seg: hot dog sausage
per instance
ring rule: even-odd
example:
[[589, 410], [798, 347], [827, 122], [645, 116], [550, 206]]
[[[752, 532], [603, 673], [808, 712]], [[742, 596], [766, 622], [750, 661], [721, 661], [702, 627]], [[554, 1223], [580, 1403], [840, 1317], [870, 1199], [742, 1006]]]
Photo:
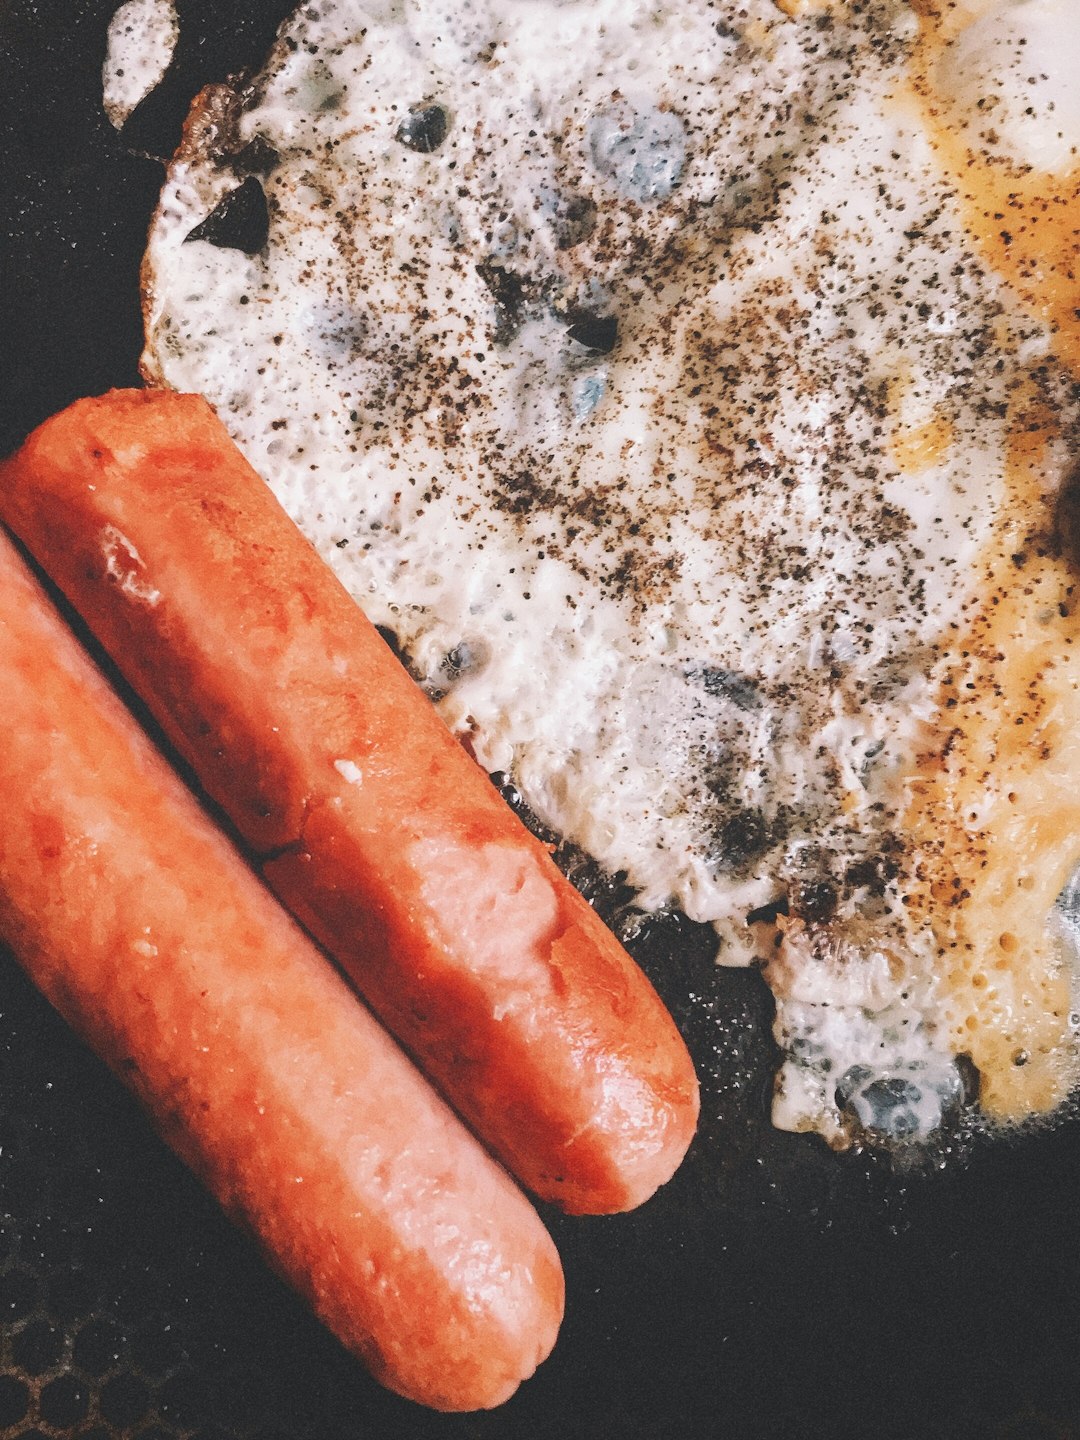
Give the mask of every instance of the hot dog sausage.
[[550, 1351], [562, 1313], [562, 1274], [552, 1242], [526, 1199], [474, 1140], [214, 827], [95, 670], [8, 542], [0, 533], [0, 684], [5, 702], [0, 747], [4, 816], [0, 831], [0, 934], [50, 1001], [142, 1099], [168, 1143], [192, 1166], [227, 1210], [245, 1223], [329, 1327], [392, 1389], [440, 1410], [474, 1409], [502, 1402]]
[[80, 402], [42, 426], [0, 471], [0, 511], [70, 598], [258, 857], [271, 888], [332, 954], [466, 1120], [528, 1187], [573, 1212], [599, 1213], [631, 1208], [671, 1176], [689, 1144], [697, 1118], [697, 1080], [679, 1033], [647, 980], [505, 804], [238, 451], [205, 401], [168, 392], [132, 391]]

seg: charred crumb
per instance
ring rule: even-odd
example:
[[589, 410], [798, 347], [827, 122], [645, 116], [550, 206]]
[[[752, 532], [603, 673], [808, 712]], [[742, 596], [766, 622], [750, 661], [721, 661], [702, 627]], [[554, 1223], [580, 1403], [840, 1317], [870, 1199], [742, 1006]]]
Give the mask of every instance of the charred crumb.
[[207, 87], [196, 99], [186, 126], [179, 155], [205, 155], [219, 167], [227, 167], [230, 159], [240, 147], [239, 132], [239, 121], [251, 98], [251, 93], [245, 86], [226, 83]]

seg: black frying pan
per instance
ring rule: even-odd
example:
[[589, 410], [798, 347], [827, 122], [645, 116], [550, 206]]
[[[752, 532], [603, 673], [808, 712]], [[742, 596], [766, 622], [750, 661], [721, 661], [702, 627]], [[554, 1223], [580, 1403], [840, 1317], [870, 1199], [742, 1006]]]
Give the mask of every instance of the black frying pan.
[[[829, 1153], [818, 1139], [776, 1134], [766, 1120], [773, 1065], [768, 994], [756, 973], [717, 970], [703, 929], [669, 919], [647, 930], [636, 950], [687, 1035], [702, 1074], [705, 1111], [700, 1135], [681, 1174], [638, 1214], [580, 1221], [546, 1213], [568, 1272], [568, 1317], [554, 1356], [506, 1407], [485, 1416], [439, 1417], [381, 1391], [303, 1309], [156, 1138], [128, 1095], [79, 1044], [0, 950], [0, 1435], [203, 1440], [461, 1440], [728, 1440], [1066, 1440], [1080, 1436], [1080, 1122], [995, 1143], [961, 1131], [918, 1160]], [[112, 0], [0, 0], [0, 449], [10, 448], [34, 423], [77, 396], [135, 382], [140, 339], [138, 264], [162, 166], [195, 89], [261, 57], [289, 0], [188, 0], [180, 5], [183, 41], [168, 78], [117, 137], [101, 114], [100, 68]]]

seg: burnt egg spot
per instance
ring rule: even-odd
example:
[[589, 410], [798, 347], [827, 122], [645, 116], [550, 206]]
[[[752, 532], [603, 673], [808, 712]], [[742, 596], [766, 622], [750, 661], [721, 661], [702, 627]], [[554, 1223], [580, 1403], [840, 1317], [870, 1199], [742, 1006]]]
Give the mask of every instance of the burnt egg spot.
[[499, 346], [506, 346], [517, 332], [524, 318], [526, 295], [526, 282], [518, 274], [490, 260], [486, 260], [476, 265], [477, 273], [493, 299], [495, 311], [495, 323], [492, 336], [493, 343]]
[[834, 916], [839, 902], [839, 892], [832, 880], [822, 876], [797, 879], [792, 885], [790, 895], [790, 905], [791, 913], [810, 924], [824, 924]]
[[736, 811], [725, 818], [718, 827], [707, 857], [709, 863], [719, 873], [739, 870], [768, 851], [774, 842], [769, 825], [761, 810], [747, 807]]
[[429, 154], [440, 148], [446, 138], [449, 126], [447, 112], [440, 104], [410, 106], [409, 112], [397, 127], [395, 138], [406, 147], [418, 153]]
[[730, 701], [737, 709], [747, 713], [759, 710], [763, 702], [763, 695], [753, 680], [736, 672], [721, 667], [701, 666], [687, 671], [687, 678], [699, 686], [712, 698]]
[[235, 189], [227, 193], [209, 214], [185, 236], [185, 243], [201, 240], [220, 248], [234, 249], [253, 256], [265, 247], [269, 232], [269, 214], [263, 187], [255, 176], [249, 176]]
[[981, 1074], [970, 1055], [965, 1052], [955, 1056], [955, 1065], [960, 1091], [960, 1104], [971, 1106], [978, 1104], [981, 1088]]
[[331, 66], [323, 58], [314, 58], [306, 71], [301, 72], [296, 93], [304, 110], [310, 114], [333, 113], [341, 109], [346, 97], [346, 88], [336, 76]]
[[903, 843], [896, 837], [885, 837], [880, 850], [876, 853], [853, 860], [846, 868], [844, 874], [844, 884], [848, 893], [863, 889], [872, 895], [882, 895], [889, 884], [900, 875], [900, 858]]

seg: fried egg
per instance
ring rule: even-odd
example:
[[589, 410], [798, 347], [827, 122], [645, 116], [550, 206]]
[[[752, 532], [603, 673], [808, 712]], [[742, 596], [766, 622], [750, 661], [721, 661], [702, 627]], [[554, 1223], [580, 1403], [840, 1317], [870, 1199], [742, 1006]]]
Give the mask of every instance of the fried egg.
[[926, 1136], [977, 1082], [986, 1114], [1008, 1120], [1054, 1108], [1077, 1080], [1074, 978], [1055, 903], [1080, 860], [1080, 803], [1073, 797], [1080, 707], [1068, 483], [1080, 436], [1077, 277], [1080, 9], [1064, 0], [778, 4], [770, 0], [311, 0], [288, 21], [260, 74], [199, 97], [153, 224], [145, 266], [148, 377], [209, 396], [243, 449], [372, 619], [392, 634], [448, 723], [489, 771], [511, 776], [535, 815], [634, 888], [636, 912], [675, 907], [716, 927], [721, 964], [761, 964], [775, 995], [781, 1049], [774, 1120], [843, 1143], [853, 1135]]
[[104, 109], [113, 126], [120, 129], [142, 100], [160, 83], [168, 68], [179, 37], [179, 24], [173, 0], [125, 0], [110, 20], [102, 76]]

